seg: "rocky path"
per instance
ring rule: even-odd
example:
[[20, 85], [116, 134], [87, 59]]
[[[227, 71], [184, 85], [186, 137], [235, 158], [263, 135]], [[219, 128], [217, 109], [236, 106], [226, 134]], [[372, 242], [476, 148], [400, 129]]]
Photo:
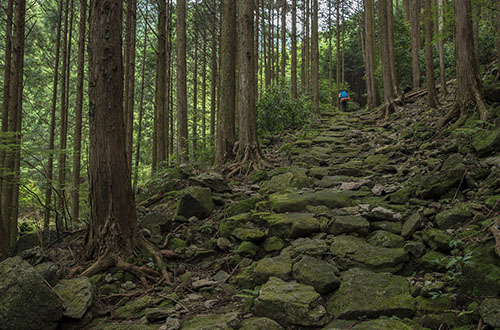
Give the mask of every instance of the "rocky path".
[[[80, 280], [73, 289], [64, 282], [59, 292], [73, 313], [58, 323], [60, 329], [160, 329], [164, 330], [225, 329], [262, 330], [297, 329], [365, 329], [369, 330], [414, 329], [478, 329], [478, 324], [484, 324], [483, 329], [500, 328], [500, 259], [494, 252], [495, 242], [489, 233], [499, 215], [500, 187], [500, 131], [485, 132], [480, 138], [461, 131], [433, 139], [436, 118], [418, 108], [410, 109], [384, 127], [377, 126], [367, 112], [337, 113], [324, 116], [321, 123], [286, 140], [279, 148], [287, 165], [252, 174], [251, 184], [225, 183], [216, 175], [205, 174], [189, 178], [189, 188], [177, 190], [171, 185], [162, 193], [165, 199], [151, 199], [141, 203], [141, 226], [149, 240], [159, 246], [166, 246], [180, 254], [183, 259], [171, 262], [169, 266], [178, 283], [175, 288], [161, 287], [145, 292], [135, 278], [120, 271], [93, 277], [87, 285]], [[89, 292], [90, 282], [97, 288], [98, 300], [93, 299], [94, 294], [85, 294], [79, 307], [72, 306], [74, 292]], [[178, 199], [179, 203], [164, 202]], [[85, 312], [92, 299], [92, 307]]]

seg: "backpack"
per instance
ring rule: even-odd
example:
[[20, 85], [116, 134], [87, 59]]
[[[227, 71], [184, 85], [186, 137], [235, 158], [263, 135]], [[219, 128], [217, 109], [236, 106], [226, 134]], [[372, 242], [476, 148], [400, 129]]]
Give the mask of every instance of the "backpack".
[[350, 98], [348, 94], [345, 90], [342, 90], [339, 94], [339, 100], [342, 102], [351, 100], [350, 99]]

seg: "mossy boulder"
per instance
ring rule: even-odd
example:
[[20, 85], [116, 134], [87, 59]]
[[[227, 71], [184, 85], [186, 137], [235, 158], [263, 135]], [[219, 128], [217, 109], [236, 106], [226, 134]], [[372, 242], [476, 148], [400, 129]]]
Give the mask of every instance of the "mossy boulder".
[[367, 268], [372, 270], [381, 271], [386, 271], [395, 272], [401, 269], [403, 263], [409, 259], [408, 254], [403, 248], [387, 248], [373, 245], [368, 243], [362, 238], [351, 236], [342, 235], [335, 238], [330, 249], [334, 261], [344, 268], [355, 267]]
[[230, 191], [230, 189], [226, 182], [225, 183], [224, 178], [220, 173], [210, 172], [204, 172], [194, 177], [190, 177], [189, 180], [190, 185], [195, 186], [199, 186], [209, 188], [214, 192], [219, 193]]
[[243, 241], [239, 246], [237, 249], [237, 253], [242, 256], [244, 257], [248, 257], [252, 258], [256, 256], [259, 251], [259, 246], [252, 242], [247, 241]]
[[352, 319], [375, 318], [382, 316], [412, 317], [415, 313], [415, 302], [410, 294], [409, 285], [406, 278], [387, 273], [376, 273], [371, 271], [358, 268], [352, 268], [341, 274], [341, 283], [340, 287], [328, 301], [328, 310], [333, 317], [343, 319]]
[[418, 265], [421, 270], [428, 272], [446, 272], [446, 265], [448, 264], [450, 256], [444, 254], [436, 251], [429, 251], [421, 257], [416, 260], [416, 264]]
[[336, 275], [338, 271], [337, 267], [329, 263], [310, 256], [303, 255], [300, 260], [294, 263], [293, 268], [293, 279], [301, 283], [313, 286], [316, 291], [322, 294], [327, 294], [338, 288], [340, 284], [340, 280]]
[[403, 226], [404, 225], [399, 222], [385, 221], [378, 221], [374, 222], [370, 222], [370, 226], [372, 230], [382, 230], [390, 232], [396, 234], [400, 235], [402, 232]]
[[125, 320], [129, 320], [138, 319], [144, 316], [146, 308], [151, 307], [153, 303], [152, 297], [146, 295], [128, 303], [121, 307], [116, 310], [114, 314], [114, 318], [119, 319]]
[[292, 270], [292, 260], [279, 256], [275, 257], [267, 257], [262, 259], [258, 261], [256, 266], [254, 270], [254, 275], [258, 283], [261, 284], [267, 282], [270, 277], [275, 277], [279, 278], [283, 280], [287, 280], [291, 278]]
[[153, 212], [145, 215], [139, 222], [139, 226], [142, 228], [146, 228], [155, 233], [168, 233], [172, 229], [173, 219], [166, 214], [157, 212]]
[[187, 242], [181, 238], [173, 237], [174, 238], [170, 238], [167, 245], [167, 248], [171, 250], [183, 249], [187, 247]]
[[183, 322], [182, 325], [181, 330], [228, 330], [237, 329], [239, 326], [241, 321], [239, 320], [237, 312], [230, 312], [232, 313], [220, 314], [206, 314], [198, 315], [189, 320]]
[[92, 330], [125, 330], [123, 329], [130, 330], [156, 330], [158, 329], [158, 325], [153, 325], [141, 323], [133, 323], [129, 322], [123, 323], [116, 322], [113, 322], [109, 323], [104, 323], [100, 324], [95, 327], [92, 327]]
[[222, 220], [219, 226], [219, 236], [227, 238], [231, 238], [233, 232], [236, 228], [240, 228], [251, 221], [251, 214], [249, 213], [242, 213], [244, 214], [239, 214]]
[[481, 156], [486, 156], [495, 152], [500, 151], [500, 127], [495, 130], [489, 131], [481, 131], [476, 134], [472, 142], [472, 146], [477, 153]]
[[35, 271], [45, 280], [51, 285], [53, 286], [56, 284], [58, 276], [58, 267], [55, 263], [51, 262], [46, 262], [39, 264], [34, 267]]
[[439, 313], [444, 312], [448, 310], [452, 310], [455, 306], [455, 298], [449, 295], [443, 295], [430, 298], [419, 296], [416, 299], [417, 309], [421, 316], [430, 313]]
[[447, 192], [452, 188], [457, 187], [461, 182], [466, 169], [462, 158], [455, 154], [450, 156], [444, 163], [442, 169], [421, 177], [419, 185], [416, 192], [417, 196], [425, 199], [438, 198]]
[[259, 242], [263, 241], [267, 236], [266, 232], [256, 227], [252, 226], [248, 226], [241, 228], [237, 228], [233, 231], [232, 235], [238, 239], [242, 241], [246, 241]]
[[484, 243], [471, 250], [471, 257], [463, 267], [463, 271], [460, 280], [460, 286], [465, 293], [474, 296], [500, 296], [500, 286], [497, 285], [500, 283], [500, 262], [498, 257], [495, 252], [495, 244], [492, 240], [488, 242]]
[[236, 202], [236, 203], [230, 206], [226, 209], [228, 216], [235, 216], [235, 215], [244, 213], [249, 212], [254, 209], [257, 203], [263, 200], [263, 196], [257, 195], [259, 196], [253, 196], [244, 200]]
[[57, 323], [61, 318], [63, 314], [63, 308], [62, 303], [57, 294], [48, 288], [45, 284], [41, 276], [35, 271], [33, 267], [20, 257], [14, 257], [5, 260], [0, 263], [0, 328], [5, 329], [18, 329], [35, 330], [56, 329]]
[[281, 251], [284, 247], [285, 246], [283, 242], [279, 237], [273, 236], [268, 238], [263, 242], [262, 246], [266, 252], [270, 252]]
[[354, 330], [415, 330], [415, 329], [399, 320], [393, 319], [389, 319], [379, 319], [366, 321], [356, 325], [350, 329]]
[[377, 155], [372, 155], [365, 158], [364, 163], [366, 166], [371, 168], [374, 167], [386, 164], [388, 162], [389, 158], [387, 155], [381, 154], [375, 154]]
[[198, 186], [190, 186], [184, 190], [180, 199], [176, 213], [177, 216], [182, 216], [188, 218], [195, 216], [199, 219], [203, 219], [207, 217], [212, 211], [215, 207], [213, 200], [212, 200], [210, 188], [205, 188]]
[[270, 214], [262, 217], [262, 221], [269, 230], [272, 235], [282, 238], [295, 238], [308, 236], [313, 233], [319, 232], [321, 229], [321, 222], [313, 216], [315, 215], [311, 213], [280, 213], [276, 214]]
[[458, 203], [450, 209], [441, 212], [437, 214], [435, 219], [436, 223], [440, 229], [447, 229], [463, 223], [468, 221], [472, 219], [474, 215], [471, 211], [471, 204], [467, 203]]
[[252, 318], [242, 321], [241, 326], [238, 330], [257, 330], [255, 329], [264, 330], [284, 330], [284, 329], [280, 324], [273, 320], [268, 318], [252, 317]]
[[399, 235], [386, 231], [378, 230], [371, 234], [367, 241], [369, 243], [376, 246], [388, 248], [399, 248], [403, 247], [405, 241], [403, 237]]
[[282, 251], [282, 254], [289, 254], [291, 258], [295, 258], [301, 255], [307, 255], [314, 256], [320, 258], [329, 251], [329, 246], [325, 240], [319, 239], [304, 238], [300, 238], [293, 241], [291, 245]]
[[444, 252], [448, 252], [451, 250], [450, 243], [452, 239], [451, 235], [450, 235], [445, 231], [433, 228], [430, 228], [422, 232], [422, 239], [431, 249]]
[[328, 228], [328, 232], [335, 235], [351, 233], [357, 233], [364, 236], [368, 234], [370, 227], [370, 223], [364, 218], [360, 216], [335, 216], [330, 224]]
[[485, 323], [495, 328], [500, 328], [500, 298], [486, 298], [482, 303], [480, 307], [480, 314], [483, 319]]
[[283, 192], [289, 190], [290, 188], [294, 188], [298, 189], [311, 187], [311, 180], [307, 176], [304, 171], [295, 170], [291, 170], [290, 172], [277, 175], [273, 176], [270, 180], [262, 183], [261, 188], [262, 191], [266, 191]]
[[405, 237], [403, 238], [408, 238], [412, 236], [422, 225], [423, 221], [422, 217], [418, 212], [413, 214], [408, 217], [408, 218], [404, 223], [401, 232], [401, 236]]
[[309, 169], [309, 176], [320, 179], [328, 175], [329, 173], [329, 168], [327, 167], [314, 167]]
[[75, 319], [81, 319], [85, 314], [88, 308], [92, 305], [95, 294], [95, 289], [89, 278], [85, 277], [80, 277], [78, 278], [61, 280], [54, 288], [54, 290], [62, 299], [66, 307], [64, 312], [64, 316]]
[[256, 263], [254, 263], [242, 269], [242, 271], [230, 278], [230, 283], [242, 289], [253, 289], [259, 284], [257, 280], [254, 275], [254, 270], [256, 266]]
[[400, 204], [404, 204], [408, 202], [413, 192], [413, 189], [409, 187], [404, 187], [399, 189], [395, 192], [391, 194], [389, 199], [391, 203]]
[[258, 297], [255, 302], [255, 311], [256, 315], [266, 317], [273, 319], [281, 324], [289, 324], [303, 326], [323, 326], [328, 320], [327, 312], [321, 304], [321, 296], [316, 292], [312, 286], [300, 284], [294, 281], [287, 282], [275, 277], [271, 277], [262, 287]]
[[305, 209], [307, 205], [323, 205], [332, 208], [339, 208], [351, 206], [354, 204], [347, 194], [332, 190], [327, 189], [322, 191], [314, 192], [279, 194], [274, 194], [269, 197], [270, 206], [272, 210], [279, 213], [288, 212], [299, 212]]

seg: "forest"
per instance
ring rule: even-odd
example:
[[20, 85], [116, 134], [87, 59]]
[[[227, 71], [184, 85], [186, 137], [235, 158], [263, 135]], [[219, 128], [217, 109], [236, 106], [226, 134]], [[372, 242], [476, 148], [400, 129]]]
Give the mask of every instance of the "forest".
[[[500, 1], [490, 0], [6, 0], [0, 2], [0, 305], [0, 329], [458, 329], [500, 329], [500, 96]], [[349, 102], [340, 102], [343, 90], [349, 94]]]

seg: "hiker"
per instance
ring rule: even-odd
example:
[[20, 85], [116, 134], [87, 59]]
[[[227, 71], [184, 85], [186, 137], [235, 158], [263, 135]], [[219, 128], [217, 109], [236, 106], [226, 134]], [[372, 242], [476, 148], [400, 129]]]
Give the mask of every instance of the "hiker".
[[350, 99], [350, 98], [347, 92], [343, 89], [341, 89], [339, 94], [338, 99], [341, 111], [346, 112], [347, 110], [347, 103]]

